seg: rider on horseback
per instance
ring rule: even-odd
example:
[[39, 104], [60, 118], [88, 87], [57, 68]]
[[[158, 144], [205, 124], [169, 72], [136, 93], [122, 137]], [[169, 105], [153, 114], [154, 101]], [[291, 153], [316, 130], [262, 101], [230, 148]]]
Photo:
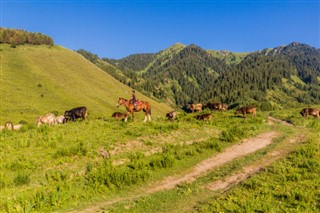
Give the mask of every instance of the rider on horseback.
[[135, 111], [136, 109], [136, 107], [135, 102], [136, 104], [135, 90], [132, 90], [132, 96], [131, 103], [133, 104], [134, 108]]

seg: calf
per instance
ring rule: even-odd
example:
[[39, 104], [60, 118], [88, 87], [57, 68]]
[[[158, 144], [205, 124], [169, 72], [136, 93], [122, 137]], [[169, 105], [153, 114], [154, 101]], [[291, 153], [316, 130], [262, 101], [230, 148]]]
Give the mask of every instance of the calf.
[[124, 120], [126, 122], [128, 117], [128, 113], [114, 112], [112, 115], [112, 117], [116, 119], [117, 120]]
[[197, 111], [202, 112], [202, 104], [200, 103], [196, 104], [188, 104], [188, 107], [186, 107], [192, 111], [192, 112]]
[[310, 115], [311, 115], [317, 118], [319, 118], [320, 114], [320, 109], [316, 108], [304, 108], [300, 113], [302, 116], [307, 118], [309, 114]]
[[242, 114], [245, 119], [246, 115], [247, 114], [252, 114], [255, 118], [256, 114], [256, 107], [252, 106], [246, 106], [248, 107], [243, 107], [236, 110], [235, 115], [240, 114]]
[[37, 127], [38, 127], [42, 124], [48, 124], [50, 126], [54, 124], [55, 124], [55, 115], [51, 113], [48, 113], [48, 114], [41, 116], [37, 117], [36, 120]]
[[65, 111], [65, 114], [64, 114], [66, 122], [69, 121], [77, 121], [75, 120], [80, 119], [85, 120], [88, 115], [88, 111], [86, 107], [84, 106], [80, 107], [74, 108], [73, 109]]
[[166, 118], [169, 120], [174, 120], [176, 117], [177, 113], [174, 109], [174, 111], [172, 111], [166, 114]]
[[203, 115], [199, 115], [195, 116], [196, 119], [205, 121], [206, 120], [211, 120], [212, 116], [211, 114], [201, 114]]

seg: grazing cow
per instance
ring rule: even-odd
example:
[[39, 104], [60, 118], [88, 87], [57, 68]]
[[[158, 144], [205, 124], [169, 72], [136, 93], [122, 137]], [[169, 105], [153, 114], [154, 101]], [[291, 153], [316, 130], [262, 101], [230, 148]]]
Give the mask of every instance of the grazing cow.
[[85, 120], [88, 115], [88, 111], [86, 107], [84, 106], [80, 107], [74, 108], [73, 109], [65, 111], [65, 114], [64, 114], [66, 122], [69, 121], [75, 121], [79, 118], [83, 120]]
[[228, 110], [229, 106], [227, 104], [223, 103], [222, 106], [221, 110]]
[[205, 121], [206, 120], [211, 120], [212, 116], [211, 114], [201, 114], [203, 115], [199, 115], [195, 116], [196, 119]]
[[48, 113], [48, 114], [41, 116], [37, 117], [36, 119], [37, 127], [38, 127], [42, 124], [48, 124], [50, 126], [54, 124], [55, 124], [55, 115], [51, 113]]
[[11, 122], [6, 122], [4, 126], [0, 126], [0, 130], [5, 130], [3, 129], [12, 130], [19, 130], [22, 126], [22, 124], [13, 125]]
[[307, 118], [309, 114], [310, 115], [311, 115], [317, 118], [319, 118], [320, 116], [320, 109], [316, 108], [304, 108], [300, 113], [302, 116]]
[[10, 130], [14, 130], [14, 125], [10, 122], [6, 122], [4, 126], [5, 129]]
[[112, 117], [116, 119], [116, 120], [120, 120], [123, 121], [123, 119], [126, 123], [127, 122], [128, 114], [129, 113], [114, 112], [112, 115]]
[[62, 124], [66, 123], [66, 119], [65, 116], [61, 115], [59, 117], [58, 115], [55, 119], [55, 124]]
[[221, 111], [222, 109], [222, 104], [220, 102], [212, 103], [214, 102], [210, 102], [206, 104], [205, 107], [210, 109], [211, 111], [216, 110], [217, 110]]
[[255, 118], [256, 114], [256, 107], [252, 106], [246, 106], [248, 107], [243, 107], [236, 110], [235, 115], [240, 114], [242, 114], [245, 119], [246, 115], [247, 114], [252, 114]]
[[176, 118], [177, 113], [174, 109], [174, 111], [172, 111], [166, 114], [166, 117], [167, 119], [172, 121], [173, 120]]
[[195, 110], [196, 111], [202, 112], [202, 104], [200, 103], [196, 104], [188, 104], [188, 107], [186, 107], [192, 111], [192, 114]]

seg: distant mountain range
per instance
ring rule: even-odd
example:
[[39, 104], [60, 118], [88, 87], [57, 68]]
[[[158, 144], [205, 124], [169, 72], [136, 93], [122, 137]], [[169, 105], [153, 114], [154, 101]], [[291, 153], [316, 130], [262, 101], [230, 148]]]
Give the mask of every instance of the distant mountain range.
[[231, 104], [255, 104], [267, 109], [283, 107], [290, 107], [305, 104], [320, 104], [320, 50], [305, 44], [294, 42], [287, 45], [274, 48], [267, 48], [259, 51], [248, 53], [235, 53], [224, 50], [224, 51], [205, 50], [194, 44], [188, 46], [178, 43], [158, 53], [136, 54], [117, 60], [105, 58], [100, 59], [95, 55], [83, 50], [77, 51], [90, 60], [90, 56], [96, 56], [91, 61], [125, 84], [161, 101], [167, 102], [174, 106], [182, 107], [191, 102], [198, 102], [219, 101]]

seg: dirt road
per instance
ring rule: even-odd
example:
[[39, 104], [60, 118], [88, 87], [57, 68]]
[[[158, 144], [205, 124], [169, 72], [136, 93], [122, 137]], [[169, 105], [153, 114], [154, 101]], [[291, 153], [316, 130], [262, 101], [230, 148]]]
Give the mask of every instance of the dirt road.
[[[201, 162], [182, 175], [178, 176], [171, 176], [164, 179], [163, 181], [153, 184], [153, 186], [146, 189], [141, 193], [137, 193], [133, 195], [123, 198], [115, 199], [104, 202], [98, 203], [86, 209], [74, 211], [75, 212], [97, 212], [102, 209], [108, 206], [119, 202], [131, 200], [146, 196], [159, 191], [172, 189], [179, 184], [186, 182], [191, 182], [195, 180], [199, 177], [205, 175], [213, 169], [217, 167], [221, 166], [235, 159], [255, 152], [271, 144], [273, 139], [280, 135], [275, 131], [271, 131], [269, 132], [263, 133], [253, 138], [243, 140], [240, 144], [234, 145], [228, 148], [223, 152], [215, 156], [205, 160]], [[223, 188], [225, 183], [214, 183], [218, 185], [207, 186], [213, 190], [214, 188], [219, 189]], [[233, 183], [233, 179], [230, 177], [229, 183], [224, 187], [226, 187]], [[248, 175], [253, 173], [257, 170], [248, 170]], [[244, 175], [241, 179], [245, 179], [248, 176]], [[234, 177], [233, 178], [238, 181], [239, 177]]]

